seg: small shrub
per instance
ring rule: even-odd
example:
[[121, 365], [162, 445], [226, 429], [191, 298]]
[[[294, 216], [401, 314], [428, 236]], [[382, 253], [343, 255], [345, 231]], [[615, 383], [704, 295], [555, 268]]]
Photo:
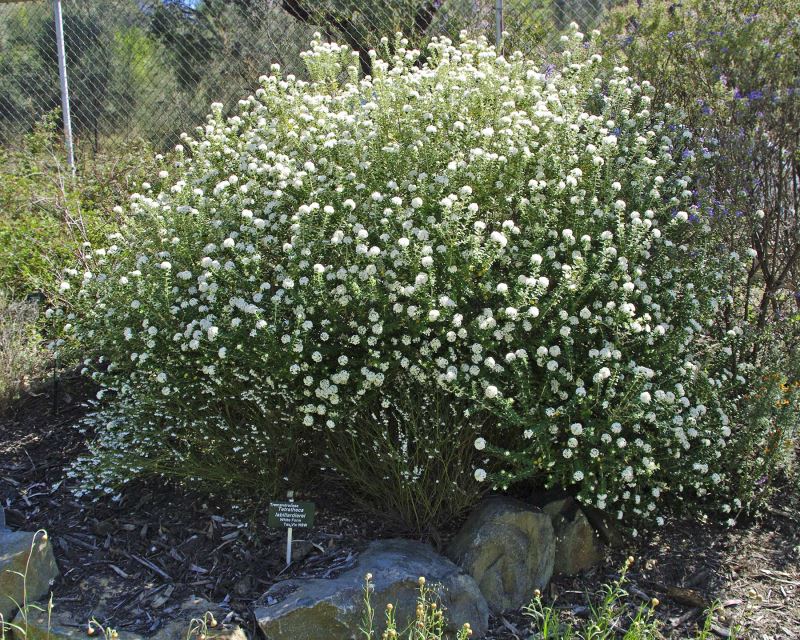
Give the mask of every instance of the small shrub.
[[734, 377], [751, 365], [748, 384], [734, 390], [736, 424], [729, 445], [727, 474], [739, 507], [748, 509], [770, 493], [771, 479], [790, 466], [800, 424], [796, 384], [800, 377], [800, 166], [800, 18], [800, 4], [796, 0], [759, 2], [751, 0], [691, 0], [671, 4], [653, 0], [627, 4], [613, 11], [606, 26], [606, 47], [620, 54], [636, 78], [659, 78], [653, 102], [660, 107], [668, 103], [680, 108], [703, 145], [707, 162], [698, 163], [696, 175], [702, 208], [720, 245], [743, 256], [747, 272], [731, 275], [731, 298], [722, 306], [719, 319], [725, 330], [739, 324], [745, 332], [731, 345], [736, 351], [727, 369]]
[[[148, 471], [218, 486], [240, 481], [273, 489], [290, 470], [302, 476], [301, 462], [338, 466], [359, 486], [364, 469], [387, 469], [371, 473], [383, 494], [412, 495], [416, 476], [394, 471], [398, 447], [409, 437], [410, 461], [439, 482], [482, 482], [500, 489], [523, 479], [571, 488], [582, 501], [646, 523], [661, 522], [666, 497], [697, 510], [696, 498], [707, 494], [727, 505], [725, 466], [730, 427], [731, 349], [738, 327], [716, 336], [713, 324], [729, 295], [729, 278], [743, 269], [737, 256], [719, 251], [692, 187], [697, 156], [692, 135], [669, 108], [653, 110], [653, 84], [632, 80], [624, 67], [604, 68], [601, 55], [573, 28], [560, 68], [542, 71], [519, 52], [502, 58], [484, 40], [434, 41], [423, 65], [400, 37], [386, 59], [373, 59], [373, 77], [359, 79], [355, 54], [344, 47], [316, 42], [305, 56], [313, 83], [274, 73], [226, 119], [217, 104], [195, 139], [186, 136], [173, 172], [132, 195], [127, 225], [62, 281], [72, 334], [89, 354], [86, 368], [102, 386], [93, 454], [81, 462], [86, 490], [113, 491], [115, 485]], [[459, 475], [439, 459], [444, 427], [456, 451], [471, 440], [475, 450]], [[337, 446], [352, 452], [350, 468], [338, 456]], [[427, 411], [447, 397], [453, 409]], [[426, 410], [408, 418], [413, 403]], [[475, 497], [474, 484], [457, 490]]]

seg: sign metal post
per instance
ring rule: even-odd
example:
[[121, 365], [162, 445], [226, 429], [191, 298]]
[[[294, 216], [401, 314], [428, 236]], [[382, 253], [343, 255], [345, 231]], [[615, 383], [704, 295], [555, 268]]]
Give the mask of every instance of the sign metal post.
[[[286, 564], [287, 568], [291, 563], [292, 547], [293, 527], [289, 526], [287, 529], [287, 537], [286, 560]], [[294, 492], [290, 490], [287, 493], [288, 502], [293, 503], [294, 501]]]

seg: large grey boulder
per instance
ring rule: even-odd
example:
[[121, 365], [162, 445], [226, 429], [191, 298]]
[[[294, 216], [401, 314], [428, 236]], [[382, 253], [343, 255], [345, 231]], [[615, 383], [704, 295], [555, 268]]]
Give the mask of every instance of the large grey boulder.
[[426, 577], [426, 586], [435, 590], [445, 608], [451, 632], [468, 622], [473, 630], [473, 638], [480, 638], [486, 633], [488, 625], [488, 606], [474, 580], [428, 545], [416, 541], [394, 539], [374, 541], [360, 556], [355, 566], [334, 579], [294, 579], [277, 583], [268, 591], [254, 610], [256, 620], [267, 640], [348, 640], [363, 637], [359, 630], [363, 614], [364, 581], [367, 573], [371, 573], [374, 587], [371, 598], [377, 629], [381, 628], [387, 603], [393, 604], [399, 621], [404, 624], [415, 616], [419, 577]]
[[[12, 615], [23, 601], [34, 602], [48, 593], [51, 585], [59, 573], [48, 536], [42, 531], [35, 533], [8, 530], [2, 529], [0, 533], [0, 614], [6, 622], [11, 619]], [[19, 574], [26, 574], [26, 580]]]
[[585, 514], [583, 510], [574, 498], [570, 497], [554, 501], [544, 506], [543, 511], [551, 517], [556, 539], [554, 574], [571, 576], [588, 569], [601, 562], [604, 556], [603, 546], [599, 536]]
[[448, 548], [447, 555], [474, 578], [493, 611], [500, 612], [518, 608], [530, 602], [536, 589], [543, 589], [552, 577], [555, 554], [555, 539], [551, 518], [541, 511], [509, 498], [492, 497], [483, 501], [471, 514]]

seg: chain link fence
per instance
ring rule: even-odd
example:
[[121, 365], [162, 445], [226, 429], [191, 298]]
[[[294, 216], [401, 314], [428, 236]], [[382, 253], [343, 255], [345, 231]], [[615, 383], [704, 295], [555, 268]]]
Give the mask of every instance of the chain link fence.
[[[345, 43], [359, 52], [363, 73], [369, 73], [369, 50], [377, 46], [381, 38], [402, 31], [416, 46], [423, 46], [432, 36], [443, 35], [456, 39], [462, 29], [495, 40], [504, 29], [510, 33], [507, 48], [549, 51], [571, 21], [588, 30], [597, 24], [608, 0], [61, 0], [66, 70], [73, 135], [78, 153], [91, 154], [132, 139], [141, 139], [159, 149], [173, 145], [182, 131], [189, 131], [202, 122], [211, 101], [231, 106], [252, 90], [257, 79], [276, 61], [287, 73], [306, 74], [300, 56], [317, 30], [327, 39]], [[55, 13], [56, 0], [0, 0], [0, 145], [13, 145], [43, 116], [61, 108]]]

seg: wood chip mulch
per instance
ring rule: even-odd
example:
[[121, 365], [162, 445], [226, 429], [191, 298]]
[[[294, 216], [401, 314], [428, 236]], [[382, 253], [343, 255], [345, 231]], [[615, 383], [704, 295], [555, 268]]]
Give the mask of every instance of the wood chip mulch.
[[[323, 481], [309, 493], [318, 504], [315, 528], [297, 537], [296, 560], [287, 570], [284, 566], [285, 533], [266, 526], [266, 505], [235, 503], [170, 485], [142, 482], [125, 490], [119, 500], [76, 500], [64, 468], [85, 450], [81, 434], [73, 427], [85, 410], [83, 402], [94, 391], [81, 380], [66, 380], [55, 412], [51, 393], [46, 387], [23, 398], [0, 418], [0, 499], [9, 527], [27, 530], [46, 529], [51, 536], [62, 575], [54, 586], [55, 606], [71, 612], [76, 620], [96, 619], [122, 630], [151, 635], [170, 620], [170, 614], [192, 594], [217, 604], [256, 638], [251, 606], [272, 584], [289, 577], [328, 577], [350, 568], [369, 540], [399, 534], [385, 522], [356, 508], [335, 482]], [[564, 619], [580, 623], [603, 583], [613, 580], [628, 554], [636, 557], [626, 588], [632, 605], [658, 598], [657, 614], [662, 621], [664, 637], [689, 638], [702, 621], [704, 609], [714, 602], [720, 605], [711, 629], [715, 637], [746, 637], [764, 639], [800, 638], [800, 496], [788, 488], [761, 519], [729, 529], [692, 522], [676, 522], [622, 549], [608, 549], [606, 563], [578, 577], [554, 579], [543, 598], [561, 609]], [[490, 638], [494, 640], [527, 640], [533, 631], [529, 619], [518, 613], [492, 617]]]

